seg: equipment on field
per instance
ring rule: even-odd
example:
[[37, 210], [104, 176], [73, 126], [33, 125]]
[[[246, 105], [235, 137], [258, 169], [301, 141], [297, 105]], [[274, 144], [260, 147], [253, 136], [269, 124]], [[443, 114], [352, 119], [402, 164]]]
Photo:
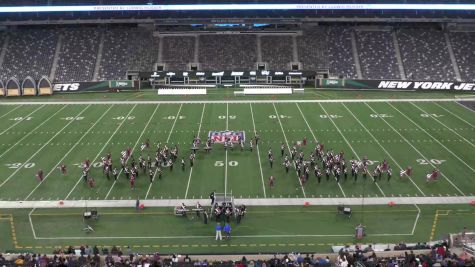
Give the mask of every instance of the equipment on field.
[[350, 207], [345, 207], [340, 205], [338, 206], [337, 207], [337, 213], [340, 214], [347, 216], [349, 217], [347, 218], [351, 218], [352, 212], [352, 211]]
[[98, 220], [98, 214], [97, 210], [91, 210], [89, 211], [85, 211], [83, 215], [84, 220], [92, 219], [97, 220]]
[[174, 209], [174, 215], [177, 216], [186, 216], [188, 211], [190, 211], [184, 203], [183, 202], [180, 206], [176, 206]]

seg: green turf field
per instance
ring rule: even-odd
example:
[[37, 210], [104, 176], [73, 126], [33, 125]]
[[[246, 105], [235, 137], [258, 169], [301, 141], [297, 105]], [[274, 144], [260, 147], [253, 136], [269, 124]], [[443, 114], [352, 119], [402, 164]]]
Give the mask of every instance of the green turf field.
[[[159, 251], [163, 253], [179, 252], [184, 253], [270, 253], [291, 251], [312, 252], [331, 252], [331, 246], [358, 243], [396, 243], [401, 242], [412, 243], [443, 239], [447, 233], [455, 233], [466, 227], [472, 226], [475, 218], [475, 208], [467, 205], [402, 205], [393, 207], [383, 206], [353, 206], [354, 213], [351, 218], [337, 214], [334, 206], [308, 206], [253, 207], [239, 225], [234, 222], [230, 224], [233, 229], [231, 240], [214, 241], [214, 221], [206, 225], [194, 216], [182, 217], [173, 216], [169, 208], [151, 208], [138, 212], [131, 208], [109, 208], [99, 209], [100, 219], [89, 224], [96, 230], [92, 233], [83, 233], [82, 209], [40, 209], [32, 211], [24, 209], [2, 210], [0, 216], [0, 232], [2, 236], [0, 250], [6, 250], [51, 252], [53, 248], [87, 244], [110, 248], [114, 245], [120, 246], [124, 252], [129, 245], [134, 251], [146, 252]], [[367, 227], [367, 237], [363, 240], [355, 240], [353, 236], [355, 225], [361, 222]]]
[[[188, 103], [78, 104], [0, 105], [0, 201], [80, 200], [177, 199], [203, 199], [212, 191], [231, 194], [237, 198], [335, 198], [370, 197], [450, 197], [475, 195], [475, 137], [475, 117], [472, 111], [455, 102], [382, 102], [341, 103]], [[353, 242], [352, 229], [364, 213], [369, 235], [364, 242], [428, 241], [437, 210], [461, 210], [470, 216], [446, 216], [436, 234], [458, 230], [463, 225], [473, 228], [473, 207], [468, 204], [455, 206], [421, 206], [421, 219], [413, 231], [417, 210], [415, 206], [397, 206], [390, 209], [405, 211], [393, 213], [387, 206], [365, 207], [365, 211], [347, 221], [335, 216], [335, 207], [251, 207], [247, 220], [236, 228], [234, 243], [223, 246], [212, 241], [212, 225], [205, 226], [197, 221], [172, 216], [171, 208], [149, 208], [137, 216], [134, 209], [116, 208], [104, 209], [97, 230], [91, 238], [98, 245], [134, 245], [144, 249], [158, 247], [167, 252], [179, 247], [181, 251], [208, 252], [214, 251], [227, 252], [236, 251], [235, 244], [240, 251], [252, 251], [253, 246], [262, 247], [262, 251], [290, 250], [294, 248], [328, 251], [328, 244]], [[142, 175], [136, 181], [136, 190], [132, 190], [122, 173], [116, 183], [103, 177], [100, 159], [110, 151], [117, 166], [119, 153], [129, 147], [134, 148], [134, 156], [154, 154], [157, 141], [180, 147], [180, 157], [188, 158], [191, 141], [196, 134], [205, 141], [209, 131], [241, 130], [251, 139], [256, 131], [262, 138], [257, 150], [250, 152], [246, 140], [246, 149], [225, 150], [217, 143], [210, 154], [199, 150], [193, 169], [188, 164], [183, 171], [177, 162], [172, 173], [165, 167], [163, 178], [150, 183], [148, 177]], [[318, 141], [337, 152], [344, 151], [346, 159], [368, 157], [371, 171], [377, 162], [387, 160], [395, 173], [389, 183], [384, 176], [380, 182], [343, 181], [338, 185], [334, 179], [317, 184], [312, 170], [308, 183], [301, 185], [294, 172], [285, 173], [281, 163], [280, 144], [284, 143], [286, 148], [306, 137], [309, 143], [300, 149], [308, 156]], [[0, 250], [33, 247], [40, 249], [59, 245], [87, 243], [80, 229], [82, 208], [68, 211], [36, 209], [28, 218], [31, 209], [0, 210], [0, 235], [15, 233], [16, 239], [1, 243]], [[92, 189], [82, 182], [80, 163], [88, 158], [93, 162], [91, 171], [97, 185]], [[333, 93], [323, 92], [321, 96], [305, 96], [304, 99], [361, 98], [353, 92], [333, 97]], [[442, 170], [437, 182], [426, 183], [425, 175], [435, 168]], [[415, 169], [411, 178], [399, 179], [399, 170], [410, 165]], [[72, 94], [36, 99], [49, 101], [70, 100]], [[94, 100], [121, 99], [121, 94], [104, 94]], [[394, 98], [393, 94], [367, 93], [362, 97], [375, 98], [381, 97]], [[268, 163], [267, 153], [271, 148], [276, 158], [273, 169]], [[153, 142], [151, 149], [140, 152], [140, 146], [148, 138]], [[44, 171], [45, 179], [41, 183], [34, 177], [39, 168]], [[63, 176], [57, 168], [62, 162], [68, 166], [68, 174]], [[268, 178], [272, 175], [276, 177], [275, 187], [269, 189]], [[95, 94], [85, 94], [75, 100], [90, 99]], [[413, 99], [430, 95], [413, 93]], [[36, 232], [36, 240], [32, 232], [32, 224]], [[126, 93], [128, 100], [135, 99]], [[177, 226], [176, 235], [172, 229]]]

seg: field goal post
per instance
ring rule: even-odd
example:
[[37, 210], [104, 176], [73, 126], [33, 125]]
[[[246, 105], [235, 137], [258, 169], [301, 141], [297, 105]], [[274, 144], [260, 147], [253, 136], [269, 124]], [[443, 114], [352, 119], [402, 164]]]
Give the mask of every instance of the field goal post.
[[450, 247], [462, 248], [464, 252], [472, 256], [475, 256], [475, 230], [466, 230], [466, 231], [454, 234], [450, 234], [449, 236], [450, 240]]

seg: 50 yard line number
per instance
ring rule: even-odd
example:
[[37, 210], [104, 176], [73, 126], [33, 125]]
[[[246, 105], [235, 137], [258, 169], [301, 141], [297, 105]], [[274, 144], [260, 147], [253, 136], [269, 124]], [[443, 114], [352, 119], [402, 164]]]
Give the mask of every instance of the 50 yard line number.
[[[216, 167], [221, 167], [225, 166], [225, 165], [224, 161], [216, 161], [214, 165]], [[230, 161], [229, 160], [228, 165], [232, 167], [238, 166], [238, 162], [236, 161]]]

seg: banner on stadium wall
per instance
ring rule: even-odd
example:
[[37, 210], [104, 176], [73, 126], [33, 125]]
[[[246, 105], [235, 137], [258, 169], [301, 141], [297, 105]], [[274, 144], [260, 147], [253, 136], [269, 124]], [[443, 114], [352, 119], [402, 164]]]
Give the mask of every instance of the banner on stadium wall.
[[146, 78], [144, 79], [155, 78], [162, 78], [166, 77], [175, 78], [183, 78], [187, 77], [192, 78], [203, 78], [226, 77], [264, 77], [268, 76], [277, 77], [283, 77], [287, 76], [298, 77], [308, 77], [315, 76], [315, 72], [306, 70], [300, 71], [282, 71], [260, 70], [242, 71], [238, 70], [234, 71], [228, 70], [224, 70], [222, 71], [166, 71], [144, 72], [139, 73], [140, 78]]
[[98, 82], [76, 82], [54, 83], [53, 86], [53, 92], [67, 92], [69, 93], [74, 92], [103, 92], [114, 91], [117, 89], [128, 89], [130, 90], [135, 89], [133, 81], [102, 81]]
[[430, 91], [434, 90], [439, 91], [450, 91], [471, 92], [475, 91], [475, 83], [465, 82], [454, 82], [432, 81], [414, 81], [392, 80], [364, 80], [342, 79], [321, 79], [319, 84], [321, 88], [336, 88], [378, 90], [405, 90], [412, 91], [419, 90], [423, 91], [425, 90]]
[[109, 81], [109, 88], [114, 88], [121, 89], [119, 88], [126, 89], [133, 89], [134, 87], [133, 81], [129, 80], [112, 80], [114, 81]]

